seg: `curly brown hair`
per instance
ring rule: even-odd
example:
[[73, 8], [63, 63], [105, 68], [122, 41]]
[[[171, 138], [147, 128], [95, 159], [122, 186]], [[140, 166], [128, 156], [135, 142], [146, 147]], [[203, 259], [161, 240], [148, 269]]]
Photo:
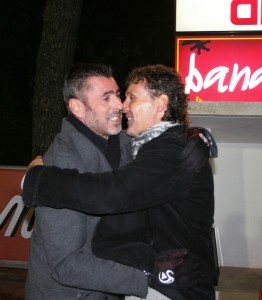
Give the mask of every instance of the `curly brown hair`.
[[141, 81], [145, 81], [148, 90], [152, 97], [152, 98], [157, 97], [161, 95], [166, 95], [169, 99], [168, 103], [168, 107], [162, 119], [164, 121], [178, 122], [186, 128], [189, 126], [188, 110], [188, 96], [185, 92], [185, 87], [182, 81], [180, 74], [176, 72], [173, 68], [165, 66], [161, 64], [155, 65], [149, 65], [141, 67], [137, 67], [132, 70], [127, 76], [125, 83], [127, 88], [131, 84], [136, 84]]

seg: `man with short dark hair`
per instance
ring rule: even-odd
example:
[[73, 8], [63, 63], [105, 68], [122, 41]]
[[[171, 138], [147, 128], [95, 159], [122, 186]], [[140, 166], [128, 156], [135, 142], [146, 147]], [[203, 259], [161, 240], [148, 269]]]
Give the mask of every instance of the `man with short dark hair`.
[[[105, 299], [119, 300], [125, 294], [131, 294], [145, 297], [147, 293], [147, 280], [142, 271], [112, 261], [99, 258], [92, 254], [91, 243], [94, 230], [100, 218], [75, 211], [66, 209], [53, 209], [45, 207], [39, 207], [35, 209], [36, 218], [30, 244], [30, 255], [25, 296], [26, 300], [75, 299], [92, 299], [96, 300]], [[94, 173], [114, 170], [131, 160], [130, 139], [121, 131], [122, 117], [122, 105], [119, 88], [113, 76], [111, 68], [104, 65], [82, 64], [73, 67], [65, 78], [63, 91], [64, 97], [69, 114], [63, 121], [61, 131], [56, 137], [44, 156], [44, 161], [46, 165], [72, 169], [76, 169], [81, 173], [88, 171]]]
[[[75, 170], [62, 170], [58, 168], [38, 166], [30, 169], [25, 179], [23, 199], [27, 205], [40, 205], [61, 208], [65, 207], [94, 214], [113, 214], [102, 218], [96, 227], [92, 243], [93, 252], [99, 257], [116, 261], [143, 270], [148, 260], [148, 244], [152, 248], [156, 256], [154, 277], [150, 272], [146, 272], [151, 287], [170, 299], [179, 300], [214, 300], [214, 264], [212, 248], [212, 228], [214, 212], [214, 188], [212, 171], [209, 162], [209, 157], [216, 157], [217, 150], [214, 138], [203, 129], [188, 128], [188, 116], [187, 111], [188, 99], [180, 76], [171, 68], [160, 65], [135, 68], [128, 76], [127, 83], [126, 99], [123, 104], [123, 110], [126, 114], [128, 125], [127, 133], [133, 136], [132, 151], [134, 161], [116, 170], [100, 174], [80, 173]], [[191, 143], [195, 144], [194, 151], [189, 147]], [[151, 299], [163, 299], [159, 296]], [[54, 202], [50, 198], [54, 197]]]

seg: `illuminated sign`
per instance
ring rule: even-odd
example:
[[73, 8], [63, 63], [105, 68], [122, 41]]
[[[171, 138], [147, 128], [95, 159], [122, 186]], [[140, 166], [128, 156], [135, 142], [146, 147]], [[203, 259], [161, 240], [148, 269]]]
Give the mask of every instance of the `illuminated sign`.
[[25, 173], [25, 170], [17, 169], [0, 169], [0, 187], [1, 191], [0, 198], [0, 261], [27, 262], [29, 254], [29, 248], [31, 233], [32, 233], [33, 209], [29, 209], [25, 208], [22, 200], [20, 187], [22, 178]]
[[261, 58], [262, 48], [262, 36], [177, 36], [175, 48], [175, 69], [181, 74], [186, 86], [186, 91], [189, 95], [191, 101], [216, 101], [239, 102], [262, 102], [262, 62]]
[[177, 32], [222, 31], [247, 31], [262, 30], [262, 4], [261, 6], [262, 0], [189, 0], [176, 0], [176, 30]]

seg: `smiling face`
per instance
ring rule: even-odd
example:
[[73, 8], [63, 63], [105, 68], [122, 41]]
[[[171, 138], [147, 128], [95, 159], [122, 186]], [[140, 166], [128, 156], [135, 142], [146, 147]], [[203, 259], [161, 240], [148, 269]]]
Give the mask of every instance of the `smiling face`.
[[[88, 88], [83, 87], [81, 95], [81, 99], [70, 99], [69, 105], [71, 110], [76, 117], [81, 121], [90, 129], [98, 135], [103, 137], [107, 139], [111, 135], [117, 134], [121, 131], [122, 127], [122, 105], [119, 88], [116, 82], [113, 77], [108, 78], [106, 77], [93, 77], [88, 80]], [[74, 106], [79, 108], [79, 114], [75, 107]]]
[[157, 97], [153, 97], [148, 90], [147, 87], [146, 81], [139, 81], [138, 83], [134, 83], [130, 84], [126, 92], [126, 98], [123, 104], [123, 112], [126, 113], [126, 117], [128, 122], [127, 134], [131, 136], [136, 137], [139, 133], [160, 122], [163, 116], [166, 109], [167, 99], [164, 95]]

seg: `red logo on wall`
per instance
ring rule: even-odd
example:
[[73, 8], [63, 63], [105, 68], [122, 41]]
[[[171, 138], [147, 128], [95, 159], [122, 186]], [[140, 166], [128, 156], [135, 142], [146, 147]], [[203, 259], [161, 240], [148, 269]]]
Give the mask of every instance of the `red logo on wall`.
[[[233, 0], [231, 3], [230, 17], [232, 24], [237, 25], [253, 25], [262, 24], [262, 23], [258, 21], [259, 19], [258, 6], [258, 2], [261, 2], [261, 0]], [[247, 12], [247, 15], [245, 16], [240, 17], [239, 14], [239, 8], [240, 10], [242, 6], [243, 10], [243, 11]]]
[[261, 58], [262, 48], [262, 36], [212, 36], [190, 37], [176, 37], [175, 68], [181, 74], [186, 86], [186, 91], [190, 96], [190, 101], [207, 101], [250, 102], [262, 102], [262, 62]]

